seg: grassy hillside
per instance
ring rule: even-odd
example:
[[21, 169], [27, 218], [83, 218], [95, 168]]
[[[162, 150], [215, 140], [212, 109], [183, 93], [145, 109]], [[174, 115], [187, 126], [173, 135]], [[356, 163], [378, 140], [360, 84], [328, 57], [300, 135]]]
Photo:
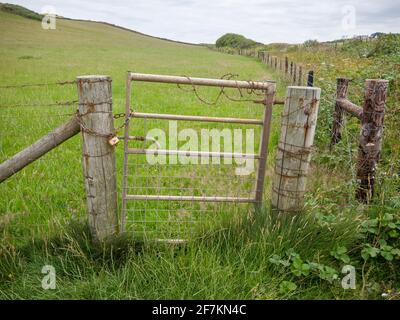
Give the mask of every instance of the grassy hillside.
[[[199, 299], [348, 298], [377, 298], [384, 289], [398, 287], [397, 270], [395, 266], [385, 269], [381, 277], [369, 277], [369, 273], [376, 270], [375, 264], [364, 266], [359, 256], [350, 256], [357, 269], [357, 290], [344, 291], [338, 280], [343, 261], [335, 257], [335, 252], [343, 246], [355, 251], [365, 238], [360, 223], [368, 218], [368, 207], [359, 206], [352, 198], [352, 187], [343, 183], [345, 174], [332, 176], [330, 166], [314, 165], [310, 179], [310, 192], [307, 196], [307, 209], [302, 215], [284, 220], [271, 214], [268, 207], [253, 219], [248, 219], [248, 208], [226, 211], [232, 217], [216, 228], [208, 230], [203, 237], [180, 249], [155, 246], [142, 246], [130, 239], [122, 239], [111, 247], [101, 248], [91, 245], [85, 224], [86, 208], [81, 163], [81, 149], [79, 137], [75, 137], [0, 185], [0, 299], [55, 298], [109, 299], [128, 298], [162, 299], [175, 298]], [[56, 81], [74, 80], [77, 75], [106, 74], [113, 78], [113, 105], [116, 113], [123, 111], [125, 71], [211, 77], [220, 77], [228, 73], [239, 74], [240, 78], [256, 80], [270, 78], [270, 71], [254, 59], [223, 54], [201, 47], [168, 42], [97, 23], [57, 19], [57, 30], [42, 30], [39, 22], [0, 11], [0, 86], [29, 83], [52, 83]], [[73, 85], [0, 89], [0, 161], [4, 160], [69, 118], [76, 106], [45, 107], [40, 105], [76, 100], [76, 89]], [[224, 116], [261, 117], [261, 107], [252, 103], [236, 103], [223, 99], [216, 107], [201, 104], [193, 93], [184, 92], [175, 86], [134, 83], [132, 105], [136, 111]], [[275, 107], [265, 196], [268, 201], [273, 159], [278, 139], [281, 107]], [[49, 264], [57, 269], [57, 290], [43, 290], [40, 284], [42, 267]], [[214, 88], [200, 88], [199, 93], [208, 100], [215, 98], [219, 91]], [[117, 150], [118, 181], [120, 185], [122, 169], [122, 145]], [[38, 107], [17, 107], [9, 106], [38, 102]], [[337, 197], [339, 193], [347, 201], [338, 206]], [[283, 97], [284, 82], [279, 85], [278, 96]], [[232, 187], [229, 183], [224, 185], [224, 192]], [[144, 124], [138, 124], [138, 129], [143, 130]]]

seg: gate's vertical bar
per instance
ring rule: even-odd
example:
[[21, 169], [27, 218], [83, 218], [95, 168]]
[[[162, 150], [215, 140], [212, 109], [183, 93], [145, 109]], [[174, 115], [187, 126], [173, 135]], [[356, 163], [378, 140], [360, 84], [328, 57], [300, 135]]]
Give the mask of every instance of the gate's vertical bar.
[[81, 126], [82, 140], [82, 160], [88, 210], [88, 218], [90, 230], [94, 241], [101, 241], [118, 232], [117, 196], [116, 191], [116, 170], [115, 147], [108, 142], [114, 133], [114, 120], [112, 112], [112, 101], [111, 78], [107, 76], [82, 76], [77, 78], [79, 101], [79, 122]]
[[123, 174], [122, 197], [122, 203], [121, 226], [121, 232], [125, 231], [127, 208], [126, 201], [128, 172], [128, 159], [129, 137], [129, 132], [130, 114], [131, 110], [130, 106], [131, 98], [131, 85], [132, 85], [130, 73], [128, 71], [126, 80], [125, 105], [125, 117], [124, 140], [124, 155]]
[[311, 150], [313, 143], [316, 126], [321, 90], [319, 88], [301, 87], [293, 87], [287, 88], [284, 110], [282, 116], [280, 138], [276, 157], [275, 168], [271, 198], [272, 206], [281, 211], [300, 211], [303, 207], [307, 178], [311, 156]]
[[266, 166], [268, 153], [268, 147], [272, 115], [272, 109], [275, 97], [276, 84], [271, 84], [271, 88], [266, 94], [264, 102], [265, 108], [264, 106], [263, 124], [261, 136], [260, 147], [260, 158], [258, 164], [258, 168], [255, 189], [255, 198], [256, 202], [255, 204], [256, 210], [261, 209], [263, 197]]

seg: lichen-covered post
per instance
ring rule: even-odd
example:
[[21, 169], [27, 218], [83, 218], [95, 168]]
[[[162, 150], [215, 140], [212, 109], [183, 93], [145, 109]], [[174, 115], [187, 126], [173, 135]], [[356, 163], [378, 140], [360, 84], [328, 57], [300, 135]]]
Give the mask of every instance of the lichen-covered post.
[[273, 208], [286, 212], [293, 212], [302, 211], [304, 204], [304, 196], [306, 189], [307, 176], [311, 158], [311, 152], [315, 133], [321, 90], [316, 88], [291, 86], [287, 88], [284, 110], [282, 115], [280, 137], [276, 158], [275, 169], [271, 198]]
[[367, 203], [372, 199], [374, 193], [375, 175], [381, 151], [385, 106], [389, 82], [386, 80], [366, 80], [365, 87], [365, 98], [362, 117], [357, 166], [357, 178], [359, 185], [356, 196], [358, 200]]
[[341, 140], [341, 134], [343, 126], [344, 115], [344, 111], [341, 107], [337, 100], [343, 99], [347, 99], [349, 79], [342, 78], [338, 78], [337, 83], [336, 100], [333, 115], [333, 119], [331, 135], [331, 147], [336, 144]]
[[82, 147], [83, 169], [88, 210], [88, 220], [91, 233], [95, 242], [104, 240], [108, 237], [117, 233], [118, 229], [117, 208], [115, 147], [109, 141], [114, 133], [114, 121], [112, 111], [112, 101], [111, 78], [107, 76], [82, 76], [77, 78], [79, 101], [79, 111], [78, 118], [81, 126], [82, 140]]

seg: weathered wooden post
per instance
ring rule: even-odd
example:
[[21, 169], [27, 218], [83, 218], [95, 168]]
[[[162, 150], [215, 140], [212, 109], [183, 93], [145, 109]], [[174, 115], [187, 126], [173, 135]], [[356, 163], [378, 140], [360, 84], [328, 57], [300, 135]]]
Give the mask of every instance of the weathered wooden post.
[[298, 86], [302, 86], [303, 82], [303, 70], [301, 64], [299, 67], [298, 85]]
[[287, 76], [289, 68], [289, 63], [288, 58], [289, 57], [285, 56], [285, 75]]
[[307, 86], [309, 87], [313, 87], [314, 85], [314, 71], [310, 70], [309, 71], [307, 77]]
[[296, 212], [302, 210], [304, 203], [304, 196], [306, 189], [307, 176], [311, 158], [311, 151], [313, 143], [317, 119], [321, 89], [317, 88], [303, 87], [292, 86], [287, 88], [284, 110], [282, 115], [280, 137], [276, 159], [271, 199], [273, 208], [286, 212]]
[[374, 184], [377, 165], [380, 158], [382, 140], [384, 116], [389, 81], [385, 80], [366, 80], [365, 87], [365, 98], [363, 108], [359, 146], [357, 165], [357, 178], [359, 185], [356, 196], [358, 200], [367, 203], [371, 200], [374, 192]]
[[293, 75], [293, 62], [290, 62], [290, 81], [292, 81]]
[[274, 66], [275, 70], [277, 70], [278, 66], [278, 57], [275, 57]]
[[82, 140], [82, 158], [88, 210], [88, 218], [90, 230], [94, 241], [101, 241], [112, 235], [116, 234], [118, 230], [117, 207], [116, 178], [116, 171], [115, 148], [109, 141], [114, 135], [114, 123], [112, 111], [112, 101], [111, 78], [107, 76], [81, 76], [77, 78], [79, 101], [79, 111], [78, 118], [81, 126]]
[[344, 111], [341, 107], [339, 102], [336, 100], [343, 99], [347, 99], [349, 79], [342, 78], [338, 78], [337, 81], [336, 99], [333, 115], [333, 119], [331, 135], [331, 142], [330, 147], [338, 143], [341, 139], [341, 134], [343, 126], [344, 115]]
[[294, 63], [293, 70], [293, 79], [292, 81], [293, 85], [296, 85], [297, 67], [296, 63], [295, 65]]

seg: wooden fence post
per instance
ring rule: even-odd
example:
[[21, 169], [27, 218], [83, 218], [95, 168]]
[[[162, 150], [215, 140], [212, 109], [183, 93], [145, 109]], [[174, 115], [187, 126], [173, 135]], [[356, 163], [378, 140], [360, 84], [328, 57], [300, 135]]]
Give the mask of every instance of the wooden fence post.
[[307, 86], [309, 87], [313, 87], [314, 85], [314, 71], [310, 70], [309, 71], [307, 77]]
[[280, 137], [276, 159], [271, 199], [272, 206], [280, 211], [291, 212], [301, 211], [304, 204], [304, 196], [306, 189], [307, 176], [308, 172], [317, 119], [321, 89], [317, 88], [303, 87], [292, 86], [287, 88], [284, 109], [281, 120], [281, 128]]
[[292, 81], [293, 75], [293, 62], [290, 62], [290, 81]]
[[356, 196], [358, 200], [367, 203], [371, 200], [374, 193], [374, 186], [376, 170], [380, 156], [382, 140], [385, 106], [389, 81], [385, 80], [366, 80], [365, 87], [365, 99], [363, 107], [363, 111], [361, 125], [361, 130], [357, 166], [357, 178], [359, 185]]
[[302, 86], [303, 82], [303, 72], [301, 64], [299, 67], [298, 82], [298, 86]]
[[[333, 115], [333, 119], [331, 135], [331, 142], [330, 146], [331, 148], [341, 140], [341, 134], [343, 125], [344, 115], [344, 111], [336, 100]], [[337, 81], [336, 99], [347, 99], [349, 79], [342, 78], [338, 78]]]
[[85, 182], [88, 211], [88, 218], [90, 230], [94, 241], [101, 241], [112, 235], [116, 234], [118, 230], [117, 208], [116, 175], [115, 146], [110, 145], [109, 140], [114, 133], [114, 121], [112, 111], [112, 101], [111, 78], [107, 76], [82, 76], [77, 78], [79, 101], [79, 122], [81, 126], [82, 140], [83, 173]]
[[293, 79], [292, 81], [293, 85], [296, 85], [297, 67], [296, 63], [295, 65], [294, 63], [293, 74]]
[[288, 58], [289, 57], [285, 56], [285, 75], [287, 76], [289, 68], [289, 65]]

